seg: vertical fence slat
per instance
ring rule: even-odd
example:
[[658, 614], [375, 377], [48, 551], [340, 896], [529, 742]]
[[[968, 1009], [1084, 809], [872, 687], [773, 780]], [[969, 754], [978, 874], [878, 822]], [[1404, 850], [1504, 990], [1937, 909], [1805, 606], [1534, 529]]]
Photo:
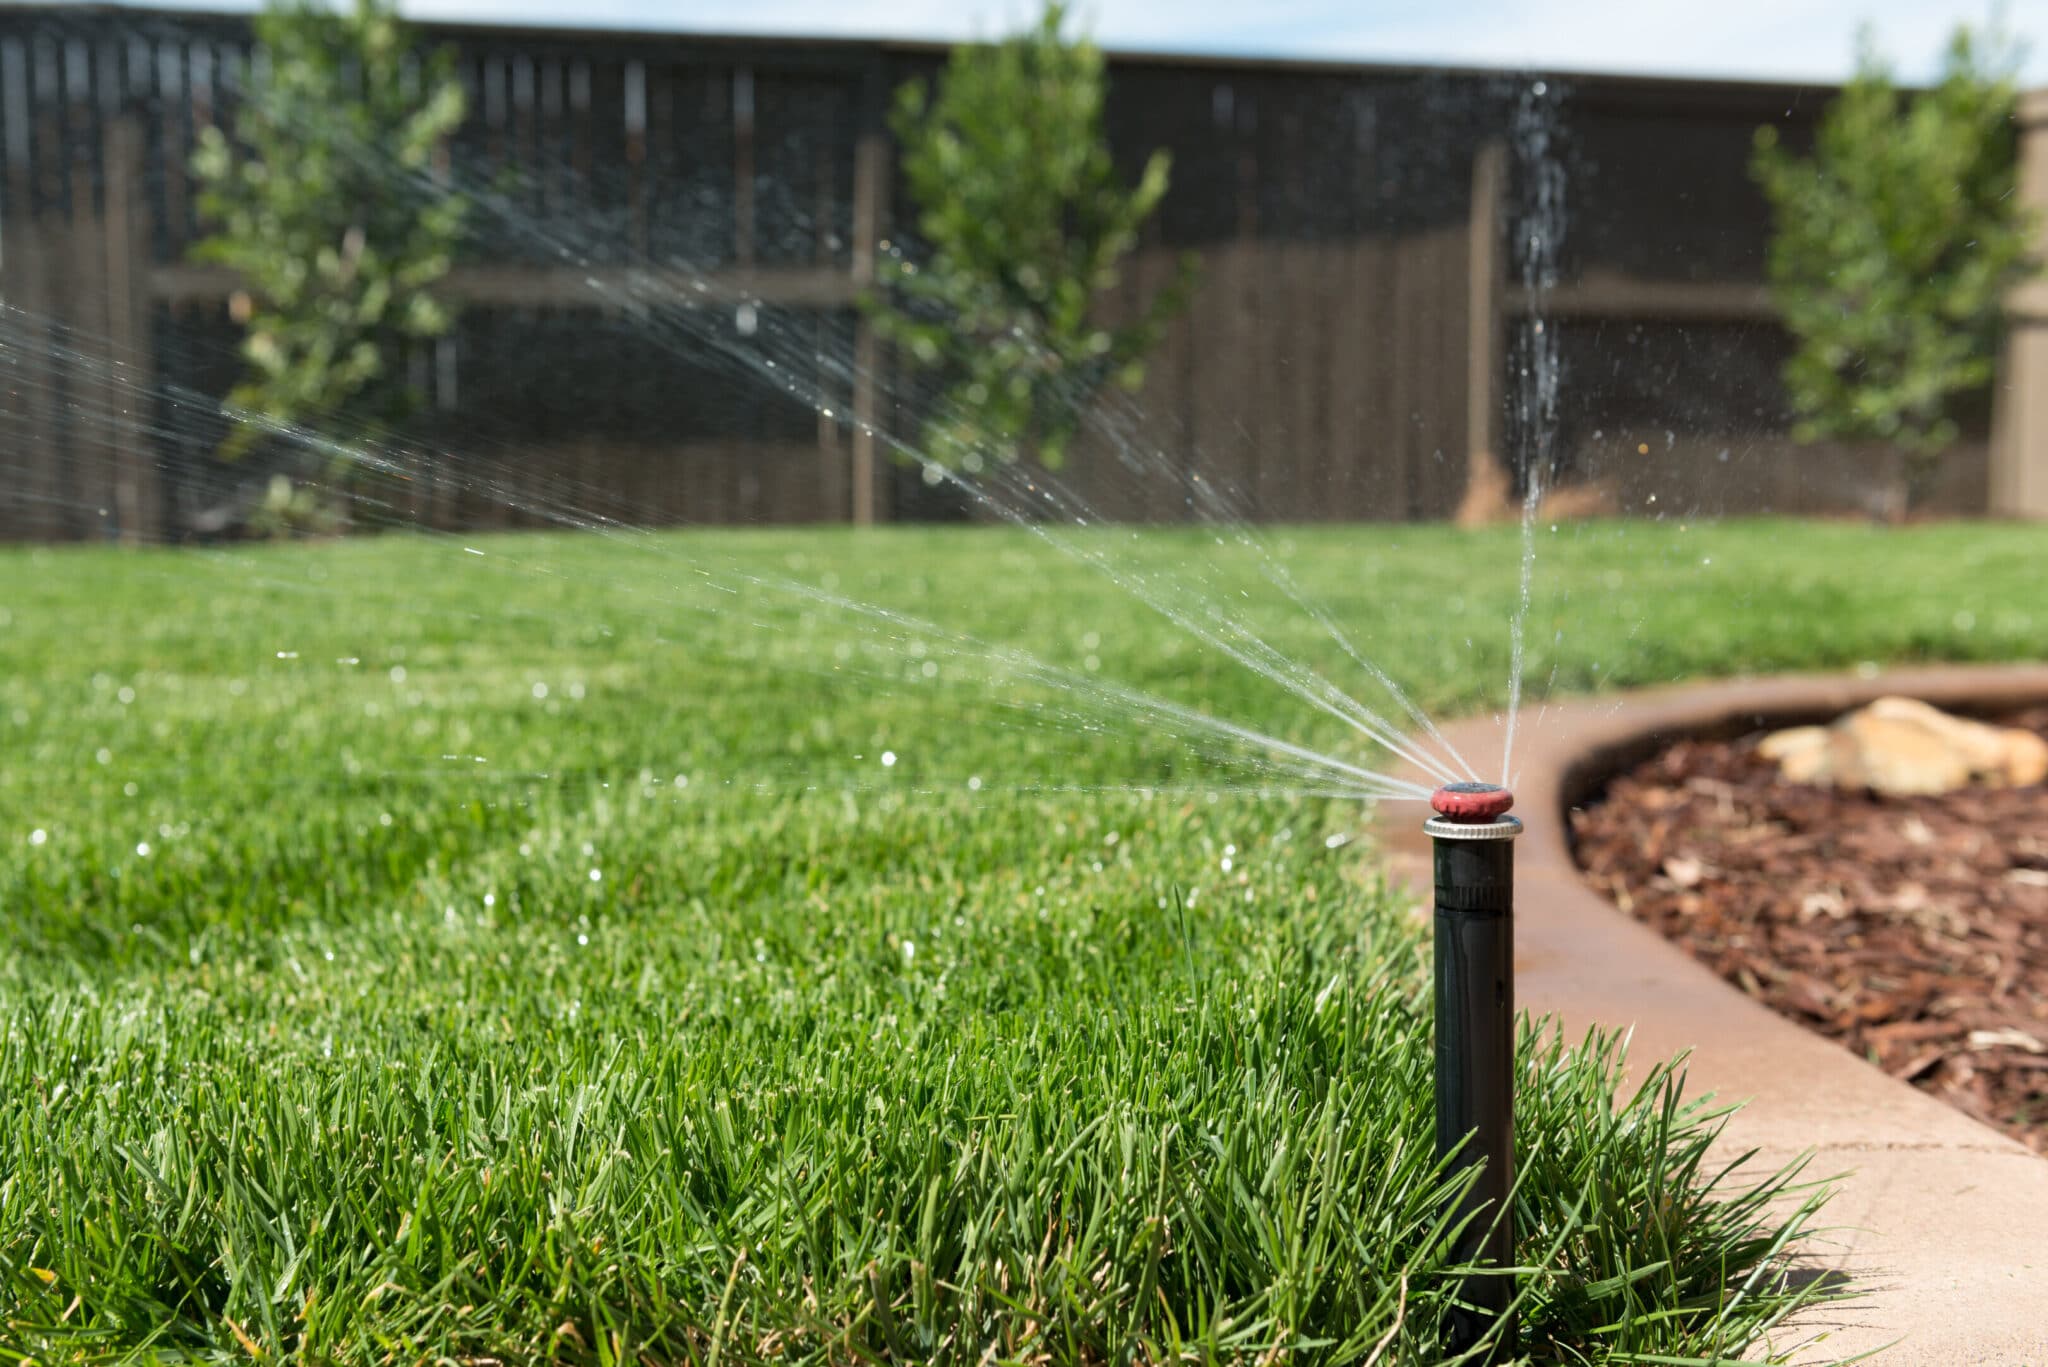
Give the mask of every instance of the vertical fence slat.
[[1470, 411], [1467, 403], [1465, 366], [1471, 351], [1471, 310], [1454, 307], [1468, 284], [1469, 228], [1464, 224], [1438, 229], [1443, 239], [1435, 294], [1446, 305], [1439, 308], [1442, 343], [1437, 354], [1435, 399], [1440, 429], [1433, 440], [1432, 458], [1411, 517], [1431, 519], [1447, 518], [1456, 506], [1472, 442], [1469, 432]]
[[1289, 404], [1294, 320], [1289, 315], [1287, 292], [1287, 242], [1254, 240], [1249, 246], [1255, 282], [1250, 303], [1253, 329], [1250, 339], [1255, 358], [1256, 390], [1249, 396], [1254, 438], [1252, 480], [1257, 520], [1284, 521], [1290, 513], [1291, 483], [1287, 466], [1292, 454]]
[[1333, 292], [1340, 301], [1332, 319], [1331, 340], [1322, 381], [1330, 416], [1330, 432], [1327, 446], [1328, 480], [1325, 497], [1331, 518], [1353, 518], [1358, 484], [1365, 479], [1365, 387], [1369, 379], [1365, 328], [1370, 315], [1366, 266], [1367, 240], [1355, 236], [1341, 243], [1335, 254]]
[[148, 247], [142, 128], [134, 118], [125, 116], [108, 121], [105, 154], [105, 271], [109, 354], [118, 382], [110, 394], [117, 406], [109, 418], [115, 444], [115, 503], [123, 541], [133, 545], [161, 536], [161, 490], [148, 416], [154, 385], [154, 358], [149, 344]]
[[[1146, 455], [1151, 473], [1146, 481], [1139, 516], [1149, 522], [1170, 522], [1180, 519], [1184, 511], [1182, 483], [1185, 477], [1185, 454], [1189, 438], [1188, 421], [1189, 400], [1187, 363], [1191, 334], [1184, 317], [1166, 327], [1157, 352], [1150, 358], [1143, 394], [1133, 402], [1143, 414]], [[1177, 272], [1177, 254], [1157, 244], [1141, 257], [1139, 310], [1149, 307], [1153, 298], [1172, 283]]]
[[[851, 497], [848, 513], [853, 524], [867, 526], [882, 520], [887, 514], [876, 433], [882, 420], [880, 397], [882, 341], [864, 314], [856, 324], [852, 379], [854, 423], [851, 439]], [[869, 289], [875, 284], [875, 267], [888, 214], [890, 163], [886, 136], [880, 125], [878, 73], [870, 73], [863, 128], [858, 139], [852, 189], [852, 278], [856, 288]]]
[[1427, 323], [1426, 314], [1435, 301], [1426, 298], [1424, 241], [1412, 231], [1396, 235], [1389, 243], [1392, 305], [1389, 317], [1390, 332], [1401, 341], [1383, 359], [1390, 373], [1388, 413], [1388, 467], [1375, 498], [1373, 516], [1378, 520], [1398, 520], [1404, 516], [1420, 443], [1418, 424], [1421, 372], [1427, 357], [1419, 353]]
[[[2048, 518], [2048, 289], [2038, 277], [2021, 284], [2007, 301], [2008, 331], [2000, 363], [1988, 481], [1991, 509], [2002, 516]], [[2019, 127], [2019, 197], [2038, 214], [2048, 207], [2048, 90], [2036, 90], [2021, 98], [2016, 120]], [[2041, 242], [2048, 245], [2048, 227], [2037, 229]]]
[[1501, 241], [1506, 174], [1506, 148], [1500, 140], [1490, 140], [1479, 148], [1472, 166], [1466, 266], [1465, 447], [1465, 467], [1456, 502], [1462, 517], [1476, 519], [1504, 500], [1507, 492], [1501, 444], [1502, 412], [1502, 300], [1505, 272]]
[[743, 66], [734, 70], [732, 80], [733, 177], [731, 187], [733, 208], [734, 262], [742, 271], [753, 266], [756, 255], [756, 157], [755, 80], [752, 68]]
[[0, 201], [0, 215], [12, 218], [25, 218], [32, 213], [32, 88], [27, 45], [18, 37], [0, 38], [0, 139], [4, 139], [5, 174], [0, 186], [4, 188], [5, 201]]
[[19, 314], [9, 320], [10, 358], [17, 400], [9, 404], [10, 446], [20, 464], [18, 474], [11, 481], [14, 507], [9, 526], [12, 533], [35, 541], [57, 537], [57, 479], [60, 454], [56, 448], [55, 393], [56, 375], [48, 328], [54, 281], [46, 256], [46, 234], [40, 221], [23, 214], [5, 224], [4, 274], [0, 274], [0, 298]]
[[1329, 475], [1329, 426], [1327, 422], [1327, 392], [1322, 385], [1332, 321], [1328, 298], [1335, 274], [1332, 269], [1333, 255], [1326, 240], [1320, 238], [1296, 245], [1294, 295], [1301, 325], [1297, 334], [1297, 350], [1291, 376], [1293, 394], [1296, 491], [1295, 515], [1302, 521], [1326, 521], [1330, 515], [1324, 495]]

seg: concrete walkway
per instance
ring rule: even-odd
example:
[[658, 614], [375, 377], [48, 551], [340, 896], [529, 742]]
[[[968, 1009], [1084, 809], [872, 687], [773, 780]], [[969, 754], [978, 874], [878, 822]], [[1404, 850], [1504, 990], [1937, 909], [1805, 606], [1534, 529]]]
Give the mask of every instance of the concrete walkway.
[[[1832, 1244], [1813, 1251], [1851, 1276], [1865, 1298], [1809, 1315], [1777, 1336], [1778, 1351], [1823, 1334], [1797, 1361], [1828, 1361], [1884, 1347], [1871, 1361], [1890, 1367], [1999, 1367], [2048, 1363], [2048, 1161], [1766, 1009], [1621, 912], [1582, 881], [1570, 856], [1567, 812], [1613, 773], [1683, 735], [1740, 735], [1767, 725], [1822, 721], [1879, 696], [1900, 692], [1957, 710], [2004, 711], [2048, 699], [2048, 666], [1900, 671], [1868, 677], [1788, 677], [1693, 686], [1549, 706], [1541, 720], [1525, 711], [1516, 752], [1516, 812], [1528, 827], [1517, 848], [1516, 970], [1519, 1004], [1533, 1013], [1556, 1013], [1573, 1033], [1595, 1024], [1634, 1028], [1633, 1056], [1658, 1059], [1691, 1048], [1689, 1091], [1748, 1101], [1726, 1131], [1730, 1155], [1754, 1147], [1760, 1174], [1812, 1149], [1811, 1175], [1850, 1174], [1822, 1216]], [[1418, 804], [1383, 804], [1376, 833], [1392, 869], [1427, 899], [1430, 856]], [[1499, 761], [1502, 732], [1490, 716], [1445, 728], [1463, 754]]]

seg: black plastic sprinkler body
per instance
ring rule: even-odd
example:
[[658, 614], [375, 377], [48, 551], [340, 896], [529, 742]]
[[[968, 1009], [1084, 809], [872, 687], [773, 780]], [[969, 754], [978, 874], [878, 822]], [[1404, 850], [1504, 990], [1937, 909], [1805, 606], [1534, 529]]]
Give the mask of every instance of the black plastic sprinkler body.
[[[1424, 824], [1434, 846], [1435, 1066], [1436, 1144], [1439, 1158], [1453, 1154], [1454, 1169], [1484, 1164], [1456, 1214], [1469, 1219], [1453, 1251], [1457, 1259], [1486, 1269], [1506, 1269], [1514, 1263], [1514, 1224], [1508, 1200], [1513, 1180], [1513, 1094], [1515, 1034], [1513, 976], [1513, 843], [1523, 824], [1507, 814], [1514, 800], [1507, 788], [1478, 783], [1454, 783], [1436, 791], [1430, 803], [1437, 814]], [[1464, 1353], [1498, 1328], [1486, 1360], [1514, 1355], [1514, 1325], [1504, 1322], [1515, 1292], [1514, 1277], [1503, 1270], [1467, 1277], [1458, 1294], [1465, 1306], [1452, 1311], [1446, 1347]]]

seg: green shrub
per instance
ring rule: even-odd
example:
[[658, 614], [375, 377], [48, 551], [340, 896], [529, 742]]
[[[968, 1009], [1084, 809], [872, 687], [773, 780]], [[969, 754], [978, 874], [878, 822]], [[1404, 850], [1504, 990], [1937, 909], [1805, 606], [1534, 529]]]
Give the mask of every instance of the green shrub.
[[452, 319], [432, 288], [447, 272], [467, 211], [466, 201], [436, 182], [446, 141], [463, 116], [464, 100], [448, 51], [422, 55], [389, 0], [360, 0], [345, 14], [302, 0], [282, 0], [256, 19], [258, 58], [249, 64], [233, 137], [209, 127], [195, 150], [192, 167], [202, 183], [200, 207], [213, 232], [194, 248], [194, 257], [233, 268], [241, 279], [234, 310], [245, 325], [245, 374], [227, 401], [241, 419], [221, 447], [227, 457], [243, 455], [270, 431], [343, 419], [380, 423], [398, 422], [420, 398], [401, 373], [405, 348], [445, 333]]
[[944, 376], [944, 398], [923, 436], [933, 459], [975, 469], [985, 452], [1006, 460], [1027, 452], [1056, 467], [1090, 402], [1108, 382], [1134, 389], [1142, 382], [1144, 359], [1192, 284], [1192, 263], [1184, 259], [1178, 281], [1151, 297], [1132, 324], [1111, 328], [1095, 318], [1099, 301], [1117, 283], [1118, 268], [1168, 188], [1169, 156], [1156, 150], [1133, 188], [1121, 185], [1102, 129], [1103, 59], [1097, 47], [1064, 33], [1065, 11], [1053, 3], [1035, 28], [999, 43], [956, 48], [934, 96], [920, 80], [901, 89], [892, 121], [929, 258], [921, 264], [888, 255], [883, 272], [890, 296], [867, 305], [882, 331], [914, 365]]
[[1774, 298], [1798, 344], [1784, 371], [1801, 439], [1875, 439], [1899, 445], [1909, 456], [1909, 484], [1916, 493], [1958, 433], [1957, 400], [1985, 388], [1994, 376], [2003, 297], [2028, 271], [2032, 223], [2016, 196], [2014, 130], [2016, 49], [1996, 31], [1981, 40], [1964, 27], [1951, 40], [1938, 81], [1924, 92], [1904, 96], [1866, 36], [1855, 77], [1828, 108], [1811, 158], [1791, 155], [1768, 125], [1757, 132], [1753, 172], [1775, 211], [1769, 269]]

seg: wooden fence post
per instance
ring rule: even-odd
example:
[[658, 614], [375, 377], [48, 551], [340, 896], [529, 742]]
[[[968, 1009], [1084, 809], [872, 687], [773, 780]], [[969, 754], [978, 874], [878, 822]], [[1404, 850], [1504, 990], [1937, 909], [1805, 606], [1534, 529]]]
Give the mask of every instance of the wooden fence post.
[[[890, 168], [888, 136], [879, 109], [884, 98], [879, 71], [870, 71], [866, 84], [862, 130], [856, 145], [852, 200], [852, 278], [857, 292], [872, 288], [887, 214]], [[882, 347], [871, 320], [862, 312], [856, 321], [853, 385], [853, 427], [851, 435], [851, 521], [863, 527], [885, 519], [888, 510], [881, 496], [882, 464], [877, 458], [877, 429], [880, 421], [879, 378]]]
[[1481, 145], [1475, 155], [1472, 171], [1467, 250], [1467, 483], [1458, 507], [1457, 520], [1464, 526], [1496, 520], [1509, 503], [1511, 486], [1500, 445], [1502, 426], [1502, 326], [1505, 271], [1502, 240], [1507, 170], [1506, 146], [1496, 138]]
[[104, 146], [104, 225], [109, 393], [113, 406], [107, 416], [112, 447], [115, 507], [122, 543], [136, 546], [162, 534], [160, 481], [149, 408], [153, 400], [154, 360], [148, 278], [150, 224], [147, 207], [142, 129], [133, 116], [121, 116], [107, 122]]
[[[2048, 277], [2036, 277], [2017, 288], [2007, 299], [2007, 330], [1995, 395], [1989, 475], [1989, 511], [1998, 516], [2048, 519]], [[2038, 213], [2048, 214], [2048, 89], [2037, 89], [2021, 96], [2018, 113], [2019, 198]], [[2048, 252], [2048, 218], [2040, 229], [2040, 247]]]

